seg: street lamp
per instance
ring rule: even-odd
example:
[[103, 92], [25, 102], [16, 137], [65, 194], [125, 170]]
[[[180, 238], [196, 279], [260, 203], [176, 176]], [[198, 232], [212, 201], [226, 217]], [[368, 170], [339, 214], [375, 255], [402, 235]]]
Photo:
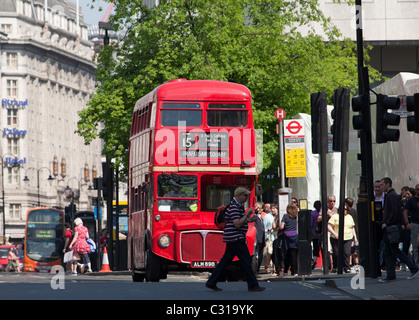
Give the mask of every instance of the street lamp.
[[[37, 189], [38, 203], [38, 207], [42, 206], [40, 204], [40, 172], [45, 169], [48, 170], [48, 171], [50, 174], [47, 180], [48, 181], [51, 183], [54, 179], [51, 174], [51, 173], [50, 169], [46, 167], [42, 167], [38, 169], [31, 167], [26, 170], [26, 173], [30, 170], [35, 170], [37, 173]], [[23, 181], [25, 182], [29, 182], [30, 180], [26, 174], [25, 176]]]
[[70, 212], [71, 215], [70, 220], [71, 224], [71, 228], [74, 229], [74, 218], [75, 214], [74, 209], [74, 193], [73, 189], [71, 189], [67, 184], [67, 186], [64, 191], [65, 193], [66, 194], [71, 193], [71, 197]]
[[[84, 178], [78, 179], [75, 177], [70, 178], [67, 182], [67, 185], [64, 191], [66, 198], [67, 198], [71, 197], [70, 212], [71, 217], [70, 218], [72, 228], [74, 228], [75, 208], [76, 210], [74, 200], [78, 199], [80, 206], [80, 198], [81, 190], [82, 186], [87, 185], [89, 180], [88, 175], [88, 166], [89, 165], [85, 164], [84, 173]], [[78, 189], [74, 189], [69, 186], [71, 180], [76, 180], [78, 184]], [[83, 179], [86, 183], [84, 185], [82, 182]]]

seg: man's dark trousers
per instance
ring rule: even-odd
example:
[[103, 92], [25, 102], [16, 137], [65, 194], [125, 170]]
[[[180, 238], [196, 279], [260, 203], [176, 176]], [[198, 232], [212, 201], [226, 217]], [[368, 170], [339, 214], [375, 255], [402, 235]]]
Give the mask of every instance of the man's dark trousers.
[[213, 271], [211, 276], [206, 284], [211, 287], [217, 286], [216, 285], [219, 277], [226, 266], [237, 256], [242, 266], [248, 285], [248, 289], [253, 289], [258, 287], [258, 282], [254, 273], [252, 269], [252, 259], [249, 253], [245, 240], [239, 240], [234, 242], [227, 242], [225, 252], [223, 256]]
[[385, 260], [386, 266], [387, 279], [390, 280], [396, 279], [395, 266], [396, 268], [396, 258], [400, 260], [400, 262], [405, 263], [408, 267], [411, 273], [417, 272], [418, 268], [415, 264], [412, 259], [399, 249], [399, 243], [390, 244], [386, 241], [384, 241], [383, 255]]

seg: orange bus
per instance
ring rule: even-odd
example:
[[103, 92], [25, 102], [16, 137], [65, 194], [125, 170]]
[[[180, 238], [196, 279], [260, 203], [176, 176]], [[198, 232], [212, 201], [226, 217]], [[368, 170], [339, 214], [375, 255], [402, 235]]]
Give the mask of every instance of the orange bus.
[[49, 272], [54, 265], [61, 265], [62, 261], [64, 238], [64, 212], [54, 208], [41, 207], [28, 210], [25, 229], [24, 252], [24, 271], [41, 272]]
[[[161, 85], [137, 101], [133, 114], [129, 148], [128, 195], [128, 266], [132, 271], [133, 281], [158, 281], [165, 278], [170, 270], [182, 270], [211, 271], [223, 255], [225, 248], [222, 238], [223, 232], [217, 229], [214, 223], [214, 214], [218, 206], [228, 204], [233, 197], [234, 190], [239, 186], [246, 186], [251, 192], [246, 207], [253, 206], [256, 200], [255, 191], [257, 183], [256, 158], [256, 137], [253, 122], [250, 91], [243, 85], [221, 81], [176, 79]], [[249, 252], [253, 255], [254, 251], [256, 230], [252, 223], [248, 228], [247, 239]]]

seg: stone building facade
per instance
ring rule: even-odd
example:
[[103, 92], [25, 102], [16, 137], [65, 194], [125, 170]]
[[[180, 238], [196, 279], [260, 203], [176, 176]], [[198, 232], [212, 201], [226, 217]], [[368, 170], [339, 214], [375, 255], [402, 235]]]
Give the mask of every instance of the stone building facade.
[[95, 73], [96, 65], [93, 59], [93, 44], [88, 40], [87, 27], [83, 22], [83, 16], [73, 3], [62, 0], [1, 0], [0, 5], [0, 98], [2, 105], [0, 112], [0, 122], [2, 133], [0, 137], [0, 152], [2, 165], [1, 180], [0, 206], [4, 220], [0, 219], [1, 231], [5, 220], [5, 237], [23, 235], [27, 209], [43, 206], [64, 208], [69, 205], [72, 193], [78, 210], [92, 210], [92, 198], [96, 193], [91, 189], [93, 176], [101, 176], [101, 140], [96, 141], [86, 146], [83, 139], [74, 133], [77, 128], [78, 112], [85, 108], [95, 88]]

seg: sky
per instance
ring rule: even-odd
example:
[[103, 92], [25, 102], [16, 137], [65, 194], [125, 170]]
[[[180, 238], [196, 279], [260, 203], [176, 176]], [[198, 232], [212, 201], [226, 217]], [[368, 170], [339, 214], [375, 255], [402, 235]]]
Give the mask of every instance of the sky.
[[[82, 10], [82, 11], [84, 18], [84, 22], [89, 25], [91, 24], [98, 25], [98, 23], [102, 18], [105, 14], [107, 7], [108, 9], [109, 3], [106, 2], [102, 0], [95, 0], [94, 4], [92, 0], [79, 0], [79, 5]], [[77, 3], [77, 0], [70, 0], [70, 2]], [[90, 7], [93, 3], [94, 9], [90, 9]], [[102, 8], [101, 12], [100, 8]]]

